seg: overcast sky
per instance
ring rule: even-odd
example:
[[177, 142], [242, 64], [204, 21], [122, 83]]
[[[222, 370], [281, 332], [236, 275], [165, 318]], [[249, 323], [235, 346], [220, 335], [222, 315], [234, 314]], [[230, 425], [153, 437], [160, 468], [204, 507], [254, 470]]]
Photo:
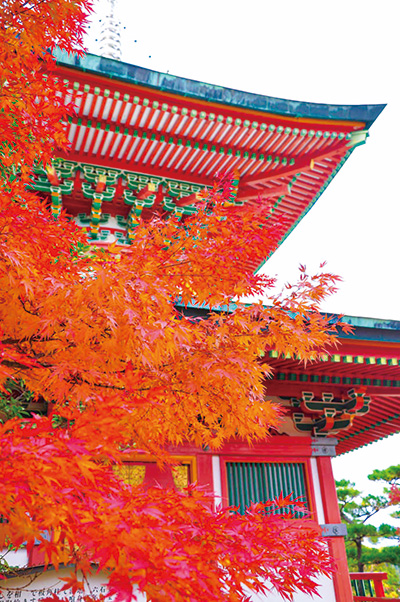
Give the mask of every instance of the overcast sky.
[[[353, 315], [400, 320], [400, 281], [399, 276], [400, 204], [398, 129], [400, 110], [400, 4], [399, 0], [337, 0], [329, 2], [318, 0], [141, 0], [118, 0], [118, 14], [122, 22], [122, 60], [145, 67], [197, 80], [266, 95], [298, 100], [334, 104], [387, 104], [386, 108], [371, 129], [366, 145], [358, 148], [311, 210], [269, 261], [266, 268], [269, 273], [278, 275], [281, 282], [296, 279], [298, 263], [305, 263], [310, 270], [326, 259], [329, 270], [342, 276], [340, 291], [325, 304], [324, 310]], [[360, 487], [369, 487], [365, 475], [373, 469], [400, 462], [400, 436], [334, 460], [337, 476], [356, 480]], [[97, 2], [88, 42], [90, 51], [97, 54], [98, 21], [102, 18], [106, 0]]]

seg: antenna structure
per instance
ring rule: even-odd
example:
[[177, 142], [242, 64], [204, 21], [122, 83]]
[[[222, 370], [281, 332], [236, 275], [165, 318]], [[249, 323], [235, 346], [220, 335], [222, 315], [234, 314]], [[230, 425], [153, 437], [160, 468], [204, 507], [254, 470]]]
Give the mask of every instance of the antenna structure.
[[100, 53], [103, 57], [121, 61], [121, 23], [115, 16], [115, 7], [118, 0], [107, 0], [107, 12], [102, 24], [100, 40]]

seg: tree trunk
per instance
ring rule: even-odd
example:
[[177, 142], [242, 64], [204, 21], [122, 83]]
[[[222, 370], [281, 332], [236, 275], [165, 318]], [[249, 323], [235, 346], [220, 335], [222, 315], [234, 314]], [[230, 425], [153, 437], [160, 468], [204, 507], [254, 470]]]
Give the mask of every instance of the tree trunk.
[[357, 561], [358, 571], [360, 572], [364, 572], [364, 564], [361, 560], [362, 554], [362, 542], [361, 538], [356, 538], [355, 542], [357, 549]]

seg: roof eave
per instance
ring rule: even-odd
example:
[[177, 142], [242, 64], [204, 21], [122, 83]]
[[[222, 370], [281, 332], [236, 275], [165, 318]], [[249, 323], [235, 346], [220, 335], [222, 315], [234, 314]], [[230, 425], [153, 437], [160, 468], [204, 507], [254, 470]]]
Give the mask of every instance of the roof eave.
[[57, 48], [54, 53], [58, 64], [62, 66], [73, 68], [105, 77], [193, 98], [230, 105], [242, 108], [299, 118], [346, 121], [355, 121], [364, 122], [367, 129], [373, 124], [386, 105], [338, 105], [322, 104], [290, 100], [260, 95], [188, 79], [148, 69], [127, 63], [87, 53], [81, 56], [74, 54], [69, 54]]

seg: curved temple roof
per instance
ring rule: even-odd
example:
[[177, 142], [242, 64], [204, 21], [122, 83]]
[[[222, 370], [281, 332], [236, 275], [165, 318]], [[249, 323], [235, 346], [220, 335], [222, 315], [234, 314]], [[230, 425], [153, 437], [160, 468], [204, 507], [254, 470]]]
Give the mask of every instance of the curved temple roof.
[[[82, 225], [90, 225], [92, 236], [99, 243], [113, 233], [121, 243], [128, 244], [130, 223], [155, 211], [177, 213], [183, 217], [196, 211], [196, 194], [213, 183], [216, 172], [232, 172], [238, 176], [237, 194], [233, 202], [238, 205], [269, 201], [276, 217], [285, 216], [285, 229], [281, 243], [313, 205], [354, 149], [366, 140], [368, 129], [383, 109], [384, 105], [340, 106], [283, 100], [239, 91], [177, 77], [94, 55], [70, 56], [58, 51], [58, 73], [66, 82], [65, 101], [74, 101], [75, 112], [68, 125], [68, 135], [71, 142], [70, 152], [60, 157], [70, 165], [57, 164], [51, 188], [39, 177], [38, 189], [52, 193], [53, 212], [56, 216], [62, 204], [74, 215], [82, 215]], [[256, 269], [266, 258], [259, 256], [252, 268]]]
[[[318, 436], [333, 436], [338, 439], [337, 453], [341, 454], [358, 448], [400, 431], [400, 322], [388, 320], [345, 316], [342, 320], [352, 325], [355, 333], [347, 335], [339, 334], [340, 345], [332, 351], [306, 366], [294, 358], [282, 358], [272, 351], [265, 358], [274, 370], [273, 378], [267, 382], [267, 393], [271, 395], [281, 395], [292, 400], [299, 400], [300, 404], [294, 402], [290, 411], [294, 414], [298, 413], [298, 422], [303, 431], [307, 432], [308, 425], [317, 426], [309, 433]], [[301, 401], [309, 390], [314, 396], [313, 401], [326, 399], [319, 408], [312, 411]], [[358, 407], [351, 404], [352, 391], [360, 393], [368, 398], [368, 407]], [[331, 421], [324, 424], [320, 419], [328, 417], [331, 412]]]
[[152, 70], [88, 53], [80, 57], [76, 55], [70, 55], [57, 49], [55, 55], [59, 63], [68, 66], [114, 79], [169, 92], [202, 100], [232, 105], [246, 109], [269, 112], [292, 117], [308, 117], [312, 119], [329, 119], [364, 122], [367, 130], [383, 110], [386, 105], [335, 105], [314, 103], [276, 98], [233, 89], [184, 78]]

